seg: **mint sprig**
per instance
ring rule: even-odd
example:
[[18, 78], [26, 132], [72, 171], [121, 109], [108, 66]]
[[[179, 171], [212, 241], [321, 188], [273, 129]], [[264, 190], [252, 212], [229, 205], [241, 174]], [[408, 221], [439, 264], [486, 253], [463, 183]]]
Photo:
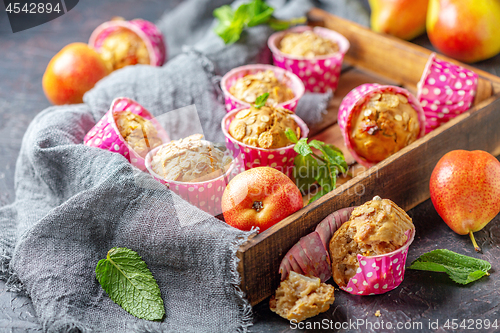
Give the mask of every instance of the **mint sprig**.
[[259, 109], [265, 105], [269, 96], [269, 93], [264, 93], [256, 98], [256, 100], [254, 104], [255, 108]]
[[220, 21], [214, 31], [224, 40], [225, 44], [231, 44], [238, 41], [244, 29], [263, 24], [268, 24], [275, 30], [281, 30], [288, 29], [290, 26], [305, 23], [306, 17], [289, 20], [278, 20], [272, 16], [274, 8], [268, 5], [263, 0], [254, 0], [248, 3], [240, 5], [234, 12], [230, 5], [225, 5], [214, 10], [213, 15]]
[[[294, 161], [294, 177], [299, 188], [303, 192], [308, 189], [316, 182], [321, 186], [321, 190], [314, 196], [310, 199], [309, 203], [313, 202], [336, 188], [336, 182], [338, 174], [347, 172], [348, 166], [341, 150], [334, 146], [317, 140], [312, 140], [308, 143], [308, 138], [302, 138], [298, 140], [295, 134], [291, 129], [287, 129], [285, 133], [288, 139], [295, 144], [294, 150], [298, 153]], [[321, 155], [315, 154], [312, 148], [319, 150]]]
[[488, 271], [491, 269], [491, 264], [487, 261], [459, 254], [446, 249], [437, 249], [422, 255], [412, 263], [409, 269], [430, 271], [437, 272], [446, 272], [454, 282], [464, 285], [477, 280], [486, 275], [489, 275]]
[[129, 249], [114, 247], [108, 251], [106, 259], [101, 259], [98, 263], [95, 270], [97, 279], [110, 298], [130, 314], [142, 319], [153, 320], [161, 320], [165, 314], [164, 306], [159, 287], [151, 272], [148, 269], [146, 264], [137, 253]]

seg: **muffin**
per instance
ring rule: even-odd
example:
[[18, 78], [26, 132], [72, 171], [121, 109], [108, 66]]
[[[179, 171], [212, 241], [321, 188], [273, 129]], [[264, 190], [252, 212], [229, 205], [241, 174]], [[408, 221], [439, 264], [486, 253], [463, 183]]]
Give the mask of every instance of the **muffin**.
[[335, 92], [338, 86], [344, 56], [347, 52], [350, 46], [349, 41], [342, 35], [332, 30], [320, 27], [298, 26], [285, 31], [276, 32], [269, 37], [268, 41], [268, 45], [273, 55], [274, 65], [290, 72], [296, 75], [302, 80], [306, 91], [311, 92], [325, 93], [329, 91]]
[[154, 172], [165, 180], [180, 182], [201, 182], [216, 178], [224, 174], [228, 166], [232, 160], [229, 156], [224, 155], [224, 152], [217, 148], [210, 142], [202, 140], [203, 135], [199, 134], [195, 134], [185, 138], [171, 141], [165, 144], [152, 156], [151, 167]]
[[397, 86], [373, 84], [363, 84], [350, 91], [342, 101], [339, 108], [338, 121], [346, 146], [358, 163], [370, 168], [374, 165], [409, 145], [425, 134], [425, 114], [418, 100], [407, 90]]
[[220, 85], [223, 92], [226, 109], [229, 112], [242, 107], [249, 107], [255, 103], [257, 97], [268, 91], [269, 95], [268, 100], [273, 104], [277, 104], [281, 107], [294, 112], [299, 101], [305, 91], [303, 82], [294, 74], [281, 68], [270, 65], [262, 64], [251, 64], [232, 69], [222, 77]]
[[146, 170], [145, 159], [149, 151], [162, 144], [160, 143], [171, 141], [167, 133], [150, 112], [137, 102], [127, 97], [119, 97], [113, 100], [108, 111], [94, 126], [84, 137], [84, 145], [102, 149], [121, 154], [133, 165], [142, 170]]
[[99, 51], [102, 58], [105, 62], [110, 70], [113, 71], [129, 65], [144, 64], [150, 65], [149, 54], [145, 43], [139, 36], [130, 30], [126, 29], [121, 29], [111, 33], [104, 41]]
[[266, 106], [259, 108], [252, 106], [251, 108], [242, 110], [237, 113], [234, 119], [231, 123], [228, 130], [230, 135], [235, 139], [249, 146], [267, 149], [274, 149], [288, 146], [293, 143], [286, 137], [285, 132], [288, 127], [296, 133], [297, 138], [301, 138], [301, 130], [295, 121], [291, 116], [293, 113], [280, 107]]
[[384, 92], [382, 93], [376, 93], [370, 96], [368, 101], [362, 106], [353, 119], [353, 124], [350, 135], [353, 148], [359, 155], [368, 160], [375, 162], [379, 162], [402, 149], [413, 142], [418, 138], [421, 131], [417, 113], [413, 107], [408, 103], [407, 97], [401, 94], [390, 92]]
[[162, 144], [162, 140], [158, 137], [158, 133], [156, 129], [150, 121], [130, 111], [126, 111], [113, 114], [118, 130], [123, 138], [135, 152], [137, 152], [143, 159], [150, 150]]
[[266, 70], [253, 74], [249, 74], [240, 78], [229, 88], [229, 92], [238, 99], [251, 104], [255, 102], [258, 96], [267, 93], [269, 93], [268, 103], [275, 104], [283, 103], [294, 98], [295, 97], [293, 91], [285, 84], [278, 79], [272, 70]]
[[[329, 243], [329, 251], [332, 267], [332, 277], [339, 287], [346, 287], [351, 279], [358, 273], [361, 273], [357, 255], [368, 257], [387, 254], [397, 250], [407, 243], [409, 239], [409, 232], [414, 231], [414, 226], [410, 217], [392, 201], [387, 199], [382, 199], [377, 196], [372, 200], [354, 209], [351, 214], [350, 219], [341, 226], [335, 233]], [[368, 277], [371, 277], [373, 273], [369, 273]]]
[[131, 65], [141, 64], [157, 66], [162, 66], [166, 59], [166, 48], [162, 33], [154, 24], [146, 20], [138, 19], [127, 21], [122, 18], [117, 18], [99, 25], [93, 32], [89, 40], [89, 45], [95, 49], [101, 56], [111, 71], [116, 70]]
[[270, 300], [270, 309], [282, 317], [288, 320], [292, 320], [299, 322], [319, 314], [328, 310], [330, 306], [334, 301], [334, 290], [333, 286], [321, 282], [319, 278], [305, 276], [292, 271], [289, 275], [286, 280], [282, 281], [275, 294]]
[[284, 35], [279, 44], [279, 50], [284, 53], [294, 56], [309, 58], [313, 58], [319, 56], [329, 55], [339, 52], [339, 46], [335, 41], [323, 37], [310, 30], [307, 30], [302, 32], [289, 32]]

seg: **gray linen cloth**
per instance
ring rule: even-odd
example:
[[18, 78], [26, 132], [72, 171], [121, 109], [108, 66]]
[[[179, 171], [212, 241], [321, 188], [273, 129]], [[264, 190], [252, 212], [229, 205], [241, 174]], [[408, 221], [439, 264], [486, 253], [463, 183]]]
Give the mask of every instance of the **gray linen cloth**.
[[[121, 155], [82, 145], [83, 137], [105, 113], [114, 98], [124, 96], [137, 100], [156, 116], [192, 104], [196, 106], [203, 131], [208, 140], [223, 142], [220, 123], [225, 111], [217, 84], [220, 76], [232, 68], [249, 63], [270, 61], [268, 57], [263, 58], [266, 41], [272, 31], [266, 27], [255, 27], [244, 33], [240, 42], [227, 48], [213, 32], [212, 10], [231, 1], [223, 0], [188, 0], [157, 23], [167, 37], [170, 61], [161, 68], [134, 66], [117, 71], [97, 84], [84, 98], [85, 104], [47, 108], [37, 116], [26, 132], [16, 168], [16, 202], [0, 209], [0, 272], [12, 290], [22, 290], [30, 297], [43, 330], [49, 332], [127, 332], [223, 332], [246, 331], [252, 322], [251, 307], [238, 287], [240, 278], [236, 270], [238, 262], [236, 251], [251, 233], [237, 230], [192, 206], [142, 172], [132, 167]], [[133, 317], [110, 300], [95, 278], [94, 268], [113, 246], [127, 247], [138, 252], [146, 262], [160, 286], [166, 313], [163, 322], [149, 322]], [[319, 121], [329, 95], [308, 95], [299, 106], [298, 113], [307, 121]], [[277, 15], [283, 18], [303, 15], [311, 5], [308, 0], [270, 1], [278, 10]], [[170, 126], [181, 134], [188, 119], [172, 117]]]

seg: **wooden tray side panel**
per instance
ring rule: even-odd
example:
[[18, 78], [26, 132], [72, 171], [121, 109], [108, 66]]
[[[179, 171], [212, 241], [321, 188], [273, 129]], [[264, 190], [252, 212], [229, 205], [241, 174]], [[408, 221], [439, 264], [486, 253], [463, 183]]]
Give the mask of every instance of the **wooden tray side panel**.
[[[441, 127], [393, 156], [348, 182], [322, 198], [262, 233], [245, 244], [240, 250], [240, 274], [244, 276], [242, 287], [251, 303], [256, 304], [270, 296], [279, 284], [278, 268], [283, 255], [303, 236], [314, 229], [319, 222], [330, 213], [340, 208], [362, 204], [376, 195], [391, 199], [407, 211], [429, 198], [429, 180], [433, 169], [439, 159], [447, 152], [457, 149], [474, 150], [478, 149], [487, 151], [495, 155], [500, 155], [500, 132], [497, 127], [500, 122], [500, 99], [490, 98], [473, 109]], [[414, 221], [416, 225], [418, 233], [418, 221]]]

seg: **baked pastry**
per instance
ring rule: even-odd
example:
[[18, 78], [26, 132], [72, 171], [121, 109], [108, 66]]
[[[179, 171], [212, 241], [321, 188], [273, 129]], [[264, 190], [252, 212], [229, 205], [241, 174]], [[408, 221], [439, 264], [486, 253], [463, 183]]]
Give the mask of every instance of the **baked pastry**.
[[134, 151], [144, 158], [148, 152], [162, 144], [162, 140], [158, 136], [157, 129], [153, 126], [152, 122], [136, 114], [129, 111], [122, 111], [124, 112], [114, 113], [114, 116], [117, 127], [121, 135], [124, 139]]
[[357, 255], [370, 256], [385, 254], [396, 250], [403, 246], [407, 241], [409, 237], [404, 233], [415, 228], [411, 219], [403, 210], [390, 200], [381, 198], [377, 196], [374, 199], [354, 209], [348, 221], [344, 223], [335, 233], [331, 239], [329, 245], [329, 252], [332, 265], [332, 273], [334, 281], [341, 287], [347, 286], [348, 282], [356, 273], [359, 267]]
[[363, 104], [355, 114], [352, 120], [352, 127], [350, 136], [353, 149], [362, 157], [371, 162], [379, 162], [400, 150], [415, 141], [419, 136], [421, 130], [417, 112], [409, 103], [406, 96], [392, 92], [377, 93], [367, 98], [369, 100]]
[[255, 74], [250, 74], [240, 78], [236, 81], [234, 85], [230, 87], [229, 92], [235, 97], [240, 100], [251, 104], [255, 102], [258, 96], [269, 93], [269, 96], [267, 100], [270, 104], [277, 104], [285, 102], [294, 98], [295, 97], [293, 91], [284, 83], [279, 81], [275, 74], [272, 70], [265, 70], [267, 71], [262, 71]]
[[167, 180], [183, 182], [200, 182], [216, 178], [223, 174], [227, 166], [231, 163], [232, 159], [217, 148], [210, 142], [202, 140], [203, 135], [199, 134], [195, 134], [183, 139], [170, 141], [161, 147], [152, 158], [151, 165], [155, 173]]
[[339, 48], [338, 44], [330, 39], [324, 38], [310, 30], [298, 33], [296, 32], [289, 32], [284, 35], [279, 44], [279, 50], [284, 53], [290, 55], [308, 58], [313, 58], [317, 56], [321, 56], [333, 54], [338, 52]]
[[334, 301], [334, 287], [330, 285], [321, 282], [319, 278], [305, 276], [295, 272], [292, 270], [286, 280], [282, 281], [275, 294], [270, 300], [270, 309], [282, 317], [288, 320], [294, 320], [298, 322], [317, 315], [328, 310], [330, 306]]
[[146, 44], [137, 34], [130, 30], [125, 28], [121, 28], [109, 34], [103, 41], [103, 43], [99, 50], [100, 55], [107, 65], [110, 70], [113, 71], [129, 65], [144, 64], [150, 64], [150, 56]]
[[255, 147], [267, 149], [274, 149], [288, 146], [293, 143], [286, 137], [285, 131], [288, 127], [296, 133], [297, 138], [301, 138], [301, 132], [300, 128], [291, 116], [293, 113], [290, 111], [279, 107], [265, 106], [259, 108], [253, 107], [243, 110], [237, 113], [234, 119], [230, 124], [229, 129], [229, 134], [235, 139], [245, 144]]

